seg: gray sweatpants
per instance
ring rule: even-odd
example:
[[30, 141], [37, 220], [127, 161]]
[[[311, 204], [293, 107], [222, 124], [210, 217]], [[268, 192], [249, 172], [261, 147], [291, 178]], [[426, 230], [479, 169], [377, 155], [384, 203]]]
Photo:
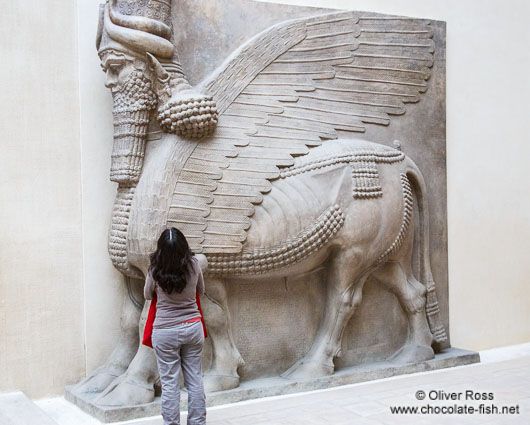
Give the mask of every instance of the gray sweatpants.
[[160, 375], [162, 388], [161, 405], [162, 416], [164, 420], [164, 425], [180, 425], [180, 399], [179, 374], [182, 366], [185, 387], [188, 391], [188, 425], [206, 425], [206, 408], [201, 365], [201, 357], [204, 341], [204, 336], [201, 322], [193, 322], [191, 323], [183, 323], [171, 328], [163, 329], [153, 329], [152, 340], [157, 360], [158, 370]]

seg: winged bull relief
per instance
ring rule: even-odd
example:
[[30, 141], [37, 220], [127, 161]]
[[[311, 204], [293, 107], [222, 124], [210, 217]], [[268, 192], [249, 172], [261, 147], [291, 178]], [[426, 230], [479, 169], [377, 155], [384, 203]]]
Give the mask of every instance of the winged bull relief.
[[[356, 138], [370, 126], [387, 126], [406, 112], [407, 105], [419, 102], [428, 88], [434, 53], [432, 26], [424, 20], [370, 16], [351, 12], [337, 12], [288, 21], [272, 26], [246, 42], [201, 83], [191, 86], [182, 67], [172, 37], [171, 0], [109, 1], [102, 6], [97, 43], [98, 53], [114, 103], [114, 138], [110, 178], [118, 184], [109, 237], [109, 253], [115, 267], [130, 279], [130, 293], [139, 296], [157, 238], [165, 227], [177, 227], [186, 235], [194, 252], [203, 255], [208, 264], [203, 308], [212, 346], [211, 365], [204, 375], [207, 392], [236, 388], [240, 381], [238, 370], [244, 363], [234, 339], [229, 304], [230, 285], [237, 279], [266, 285], [272, 279], [293, 277], [324, 267], [325, 292], [323, 313], [312, 347], [281, 375], [286, 379], [297, 380], [333, 375], [346, 325], [361, 302], [365, 281], [372, 278], [396, 295], [409, 323], [406, 341], [390, 359], [399, 364], [433, 359], [434, 349], [448, 344], [440, 317], [429, 253], [429, 213], [424, 177], [413, 161], [403, 151]], [[122, 313], [123, 335], [108, 361], [76, 386], [75, 392], [92, 395], [95, 404], [119, 406], [147, 403], [154, 399], [157, 371], [152, 351], [138, 344], [138, 322], [141, 330], [148, 306], [143, 306], [142, 316], [133, 302], [126, 298]], [[421, 275], [413, 276], [412, 255], [416, 248], [420, 253]]]

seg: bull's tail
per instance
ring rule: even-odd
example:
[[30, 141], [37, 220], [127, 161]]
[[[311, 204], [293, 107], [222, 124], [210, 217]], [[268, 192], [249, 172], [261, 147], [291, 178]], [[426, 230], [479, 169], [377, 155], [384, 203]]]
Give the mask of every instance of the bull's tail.
[[407, 172], [407, 176], [414, 189], [416, 195], [418, 206], [419, 216], [420, 236], [416, 242], [420, 244], [420, 279], [426, 287], [427, 291], [427, 296], [426, 313], [430, 329], [437, 344], [437, 349], [440, 350], [449, 347], [448, 339], [445, 328], [440, 317], [440, 310], [435, 289], [435, 283], [432, 274], [430, 260], [429, 233], [429, 217], [428, 202], [426, 196], [426, 184], [420, 171], [414, 163], [410, 160]]

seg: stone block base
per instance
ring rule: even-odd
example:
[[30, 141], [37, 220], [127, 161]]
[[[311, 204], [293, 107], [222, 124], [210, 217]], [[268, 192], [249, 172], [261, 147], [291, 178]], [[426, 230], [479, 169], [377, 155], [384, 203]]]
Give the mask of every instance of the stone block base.
[[[213, 406], [266, 397], [334, 387], [344, 385], [380, 379], [400, 375], [446, 368], [476, 363], [480, 361], [479, 353], [455, 348], [450, 348], [436, 355], [434, 359], [416, 364], [398, 365], [388, 362], [380, 362], [349, 367], [341, 369], [331, 376], [305, 381], [294, 381], [277, 377], [258, 379], [244, 382], [237, 388], [230, 390], [207, 394], [207, 406]], [[70, 387], [66, 387], [65, 398], [102, 422], [108, 423], [160, 415], [160, 399], [156, 398], [152, 403], [137, 406], [119, 407], [110, 407], [95, 405], [89, 399], [72, 393]], [[181, 410], [187, 410], [187, 392], [181, 391]]]

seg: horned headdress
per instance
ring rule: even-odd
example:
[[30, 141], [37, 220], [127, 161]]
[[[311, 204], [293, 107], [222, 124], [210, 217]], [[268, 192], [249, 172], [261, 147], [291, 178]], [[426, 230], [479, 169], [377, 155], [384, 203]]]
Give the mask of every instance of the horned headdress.
[[96, 43], [99, 54], [108, 49], [129, 49], [143, 56], [148, 52], [162, 59], [171, 59], [175, 51], [174, 45], [171, 41], [171, 7], [170, 0], [154, 0], [133, 2], [124, 0], [111, 0], [100, 6], [100, 19]]

